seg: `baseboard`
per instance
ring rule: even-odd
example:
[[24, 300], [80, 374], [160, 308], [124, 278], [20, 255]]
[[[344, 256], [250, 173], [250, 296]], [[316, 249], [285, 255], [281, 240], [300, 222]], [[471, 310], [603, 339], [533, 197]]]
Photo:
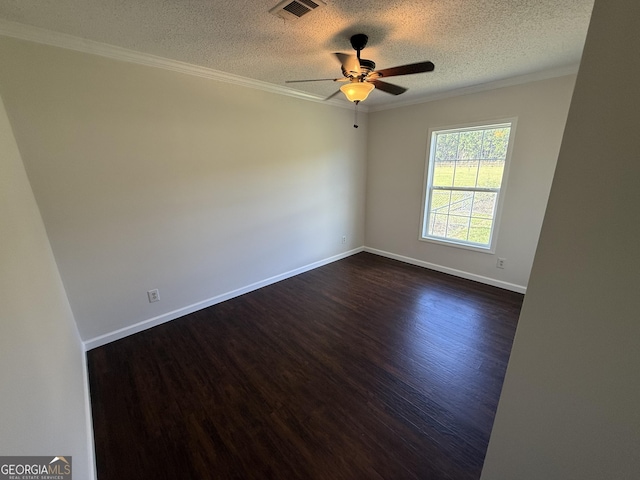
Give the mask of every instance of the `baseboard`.
[[393, 259], [406, 263], [430, 269], [436, 271], [471, 280], [523, 294], [526, 293], [526, 286], [519, 285], [459, 270], [428, 262], [388, 252], [364, 246], [363, 251], [374, 254]]
[[83, 342], [85, 351], [88, 351], [106, 344], [115, 341], [194, 312], [261, 288], [314, 269], [364, 251], [364, 247], [357, 248], [310, 264], [266, 279], [202, 301], [137, 323], [96, 337]]
[[360, 247], [298, 268], [237, 289], [140, 322], [88, 340], [83, 342], [85, 351], [93, 349], [172, 320], [272, 284], [342, 259], [363, 251], [418, 266], [505, 289], [519, 293], [526, 293], [526, 287], [463, 271], [369, 247]]

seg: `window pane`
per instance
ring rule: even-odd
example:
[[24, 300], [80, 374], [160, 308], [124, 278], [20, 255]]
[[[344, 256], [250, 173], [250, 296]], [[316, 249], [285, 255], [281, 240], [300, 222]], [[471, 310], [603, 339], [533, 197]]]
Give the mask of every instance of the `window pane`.
[[482, 158], [489, 159], [505, 159], [506, 157], [510, 131], [510, 127], [504, 127], [506, 128], [489, 129], [484, 131], [484, 138], [482, 150]]
[[436, 213], [431, 215], [431, 220], [429, 226], [428, 234], [432, 236], [446, 238], [446, 232], [448, 216], [449, 215]]
[[455, 172], [453, 185], [457, 187], [472, 187], [476, 186], [479, 162], [477, 161], [459, 161], [455, 162]]
[[458, 148], [459, 133], [449, 133], [445, 134], [437, 134], [435, 137], [436, 144], [435, 155], [435, 161], [452, 161], [456, 159], [458, 154], [457, 152]]
[[469, 217], [471, 216], [473, 201], [473, 192], [462, 192], [456, 191], [451, 193], [451, 201], [449, 209], [451, 215], [456, 215]]
[[492, 220], [486, 219], [472, 218], [471, 220], [469, 232], [469, 241], [482, 244], [488, 244], [490, 240], [491, 230], [492, 224]]
[[505, 164], [504, 160], [484, 160], [479, 163], [478, 180], [477, 187], [496, 188], [500, 188]]
[[461, 132], [459, 141], [458, 156], [458, 160], [475, 160], [481, 158], [482, 147], [483, 143], [483, 130], [475, 130], [473, 131], [469, 131]]
[[446, 237], [449, 238], [461, 240], [467, 240], [468, 236], [469, 224], [469, 217], [465, 217], [453, 215], [449, 215]]
[[473, 211], [472, 216], [478, 218], [488, 218], [492, 219], [494, 214], [495, 206], [497, 198], [497, 194], [493, 192], [476, 192], [474, 196], [473, 207]]
[[451, 200], [451, 192], [446, 190], [440, 190], [438, 191], [434, 191], [432, 195], [431, 206], [431, 211], [438, 213], [448, 213], [448, 206]]
[[435, 163], [433, 175], [433, 185], [438, 186], [448, 187], [453, 186], [454, 172], [454, 161], [436, 161]]

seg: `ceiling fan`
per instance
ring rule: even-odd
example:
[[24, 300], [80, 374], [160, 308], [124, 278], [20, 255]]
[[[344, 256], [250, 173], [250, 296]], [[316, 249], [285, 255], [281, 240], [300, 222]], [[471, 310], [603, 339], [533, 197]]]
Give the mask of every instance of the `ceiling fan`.
[[371, 60], [361, 59], [360, 53], [365, 47], [368, 41], [368, 36], [364, 34], [355, 34], [350, 39], [351, 46], [356, 50], [356, 55], [352, 55], [341, 53], [334, 54], [341, 63], [343, 77], [327, 79], [293, 80], [288, 81], [284, 83], [294, 83], [320, 81], [349, 82], [325, 100], [332, 98], [342, 90], [348, 100], [357, 104], [366, 99], [371, 91], [375, 88], [393, 95], [399, 95], [405, 92], [407, 88], [385, 82], [379, 79], [388, 77], [428, 72], [433, 71], [435, 67], [433, 63], [429, 61], [410, 64], [375, 71], [375, 63]]

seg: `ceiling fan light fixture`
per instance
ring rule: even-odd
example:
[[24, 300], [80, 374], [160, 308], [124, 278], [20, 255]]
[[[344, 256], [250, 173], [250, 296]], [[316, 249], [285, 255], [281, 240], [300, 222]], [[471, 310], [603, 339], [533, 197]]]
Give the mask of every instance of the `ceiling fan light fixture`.
[[360, 102], [366, 99], [370, 93], [375, 87], [372, 83], [366, 82], [361, 82], [353, 82], [343, 85], [340, 89], [345, 95], [347, 99], [351, 102]]

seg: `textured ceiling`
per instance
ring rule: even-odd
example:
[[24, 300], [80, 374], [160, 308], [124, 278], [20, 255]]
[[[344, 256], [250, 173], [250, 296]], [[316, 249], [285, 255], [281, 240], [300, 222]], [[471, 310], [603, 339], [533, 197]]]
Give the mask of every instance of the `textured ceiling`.
[[[285, 79], [333, 78], [341, 75], [339, 64], [331, 52], [352, 53], [348, 38], [355, 33], [369, 34], [369, 42], [361, 57], [374, 60], [379, 69], [428, 60], [436, 65], [435, 72], [391, 78], [386, 81], [410, 88], [408, 92], [397, 97], [375, 90], [366, 102], [369, 107], [382, 107], [418, 100], [450, 91], [524, 75], [563, 71], [579, 63], [593, 3], [587, 0], [328, 0], [327, 5], [293, 21], [285, 21], [269, 13], [278, 0], [31, 0], [0, 0], [0, 19], [20, 23], [233, 74], [285, 87]], [[294, 89], [323, 97], [334, 93], [339, 85], [332, 82], [294, 83]]]

